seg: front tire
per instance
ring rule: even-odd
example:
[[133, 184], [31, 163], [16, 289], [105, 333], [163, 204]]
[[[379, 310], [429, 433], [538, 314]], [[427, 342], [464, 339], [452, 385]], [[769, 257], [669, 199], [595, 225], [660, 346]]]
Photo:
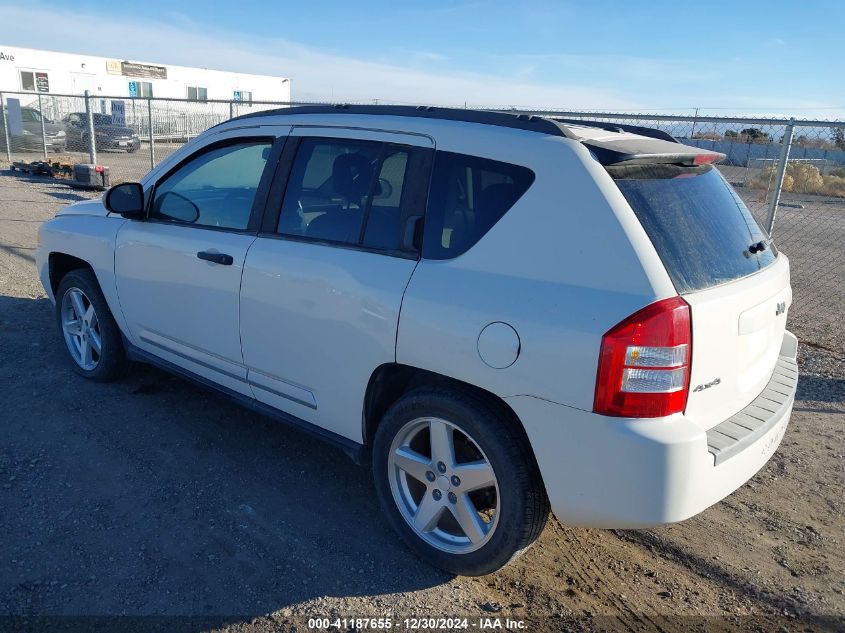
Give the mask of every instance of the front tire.
[[77, 269], [68, 273], [62, 278], [56, 293], [56, 316], [59, 333], [64, 343], [74, 371], [85, 378], [99, 382], [109, 382], [125, 375], [129, 364], [118, 327], [103, 295], [93, 271], [89, 269]]
[[527, 439], [506, 407], [464, 391], [447, 387], [427, 387], [410, 392], [389, 408], [377, 430], [373, 445], [373, 475], [378, 496], [391, 525], [422, 559], [451, 573], [472, 576], [488, 574], [506, 565], [536, 540], [546, 523], [549, 507], [543, 484]]

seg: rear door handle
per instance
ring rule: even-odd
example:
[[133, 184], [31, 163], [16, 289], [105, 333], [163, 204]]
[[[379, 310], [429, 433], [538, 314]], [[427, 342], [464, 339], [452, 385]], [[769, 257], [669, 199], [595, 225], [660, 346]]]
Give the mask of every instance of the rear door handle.
[[200, 259], [227, 266], [233, 264], [233, 256], [226, 254], [202, 251], [197, 253], [197, 257]]

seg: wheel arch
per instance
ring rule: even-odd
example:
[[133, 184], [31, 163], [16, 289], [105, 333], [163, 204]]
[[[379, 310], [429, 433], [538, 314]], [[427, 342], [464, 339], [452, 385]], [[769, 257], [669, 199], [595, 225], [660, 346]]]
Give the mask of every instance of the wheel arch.
[[504, 417], [510, 420], [523, 437], [533, 457], [533, 449], [523, 425], [513, 408], [501, 397], [485, 389], [449, 376], [412, 366], [398, 363], [385, 363], [375, 369], [371, 376], [366, 389], [364, 402], [362, 435], [365, 448], [369, 450], [379, 424], [387, 409], [401, 397], [415, 388], [430, 386], [451, 387], [472, 394], [479, 399], [499, 410]]
[[[39, 259], [40, 277], [44, 287], [56, 302], [58, 301], [57, 292], [62, 279], [69, 273], [75, 270], [90, 270], [94, 277], [121, 332], [125, 337], [129, 337], [129, 330], [119, 300], [113, 266], [113, 242], [90, 238], [96, 236], [84, 235], [85, 240], [80, 244], [74, 244], [74, 249], [63, 249], [57, 241], [55, 250], [45, 251], [46, 258]], [[68, 250], [81, 254], [86, 253], [84, 258], [71, 254]]]
[[88, 262], [75, 256], [61, 252], [51, 252], [48, 257], [48, 266], [50, 286], [54, 296], [63, 277], [73, 270], [84, 269], [88, 269], [94, 271], [93, 266]]

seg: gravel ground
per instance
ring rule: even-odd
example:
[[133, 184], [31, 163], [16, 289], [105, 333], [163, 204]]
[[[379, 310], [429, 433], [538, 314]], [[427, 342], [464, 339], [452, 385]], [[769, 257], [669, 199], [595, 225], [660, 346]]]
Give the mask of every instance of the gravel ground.
[[[90, 196], [47, 181], [0, 174], [0, 546], [0, 614], [23, 616], [179, 616], [183, 619], [128, 619], [111, 622], [115, 630], [248, 630], [307, 629], [307, 616], [407, 617], [452, 616], [525, 620], [528, 630], [838, 630], [845, 628], [845, 503], [842, 484], [845, 449], [845, 361], [841, 352], [801, 345], [799, 400], [780, 450], [752, 480], [727, 499], [684, 523], [650, 530], [616, 531], [573, 529], [551, 520], [536, 545], [514, 564], [497, 574], [477, 579], [451, 577], [425, 565], [403, 547], [381, 517], [368, 472], [351, 464], [339, 451], [153, 368], [137, 366], [125, 380], [107, 385], [92, 384], [72, 375], [54, 327], [52, 312], [35, 274], [33, 260], [37, 225], [68, 202]], [[56, 620], [0, 620], [0, 630], [55, 628]], [[94, 621], [60, 620], [87, 630]]]

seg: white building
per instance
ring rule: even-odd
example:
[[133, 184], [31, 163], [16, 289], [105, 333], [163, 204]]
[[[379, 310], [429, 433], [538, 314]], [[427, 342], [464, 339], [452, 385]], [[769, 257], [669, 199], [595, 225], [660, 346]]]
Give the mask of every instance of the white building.
[[196, 100], [234, 100], [249, 103], [253, 101], [289, 101], [291, 84], [289, 78], [152, 63], [0, 45], [0, 91], [81, 95], [87, 90], [94, 96], [105, 98], [149, 97]]

